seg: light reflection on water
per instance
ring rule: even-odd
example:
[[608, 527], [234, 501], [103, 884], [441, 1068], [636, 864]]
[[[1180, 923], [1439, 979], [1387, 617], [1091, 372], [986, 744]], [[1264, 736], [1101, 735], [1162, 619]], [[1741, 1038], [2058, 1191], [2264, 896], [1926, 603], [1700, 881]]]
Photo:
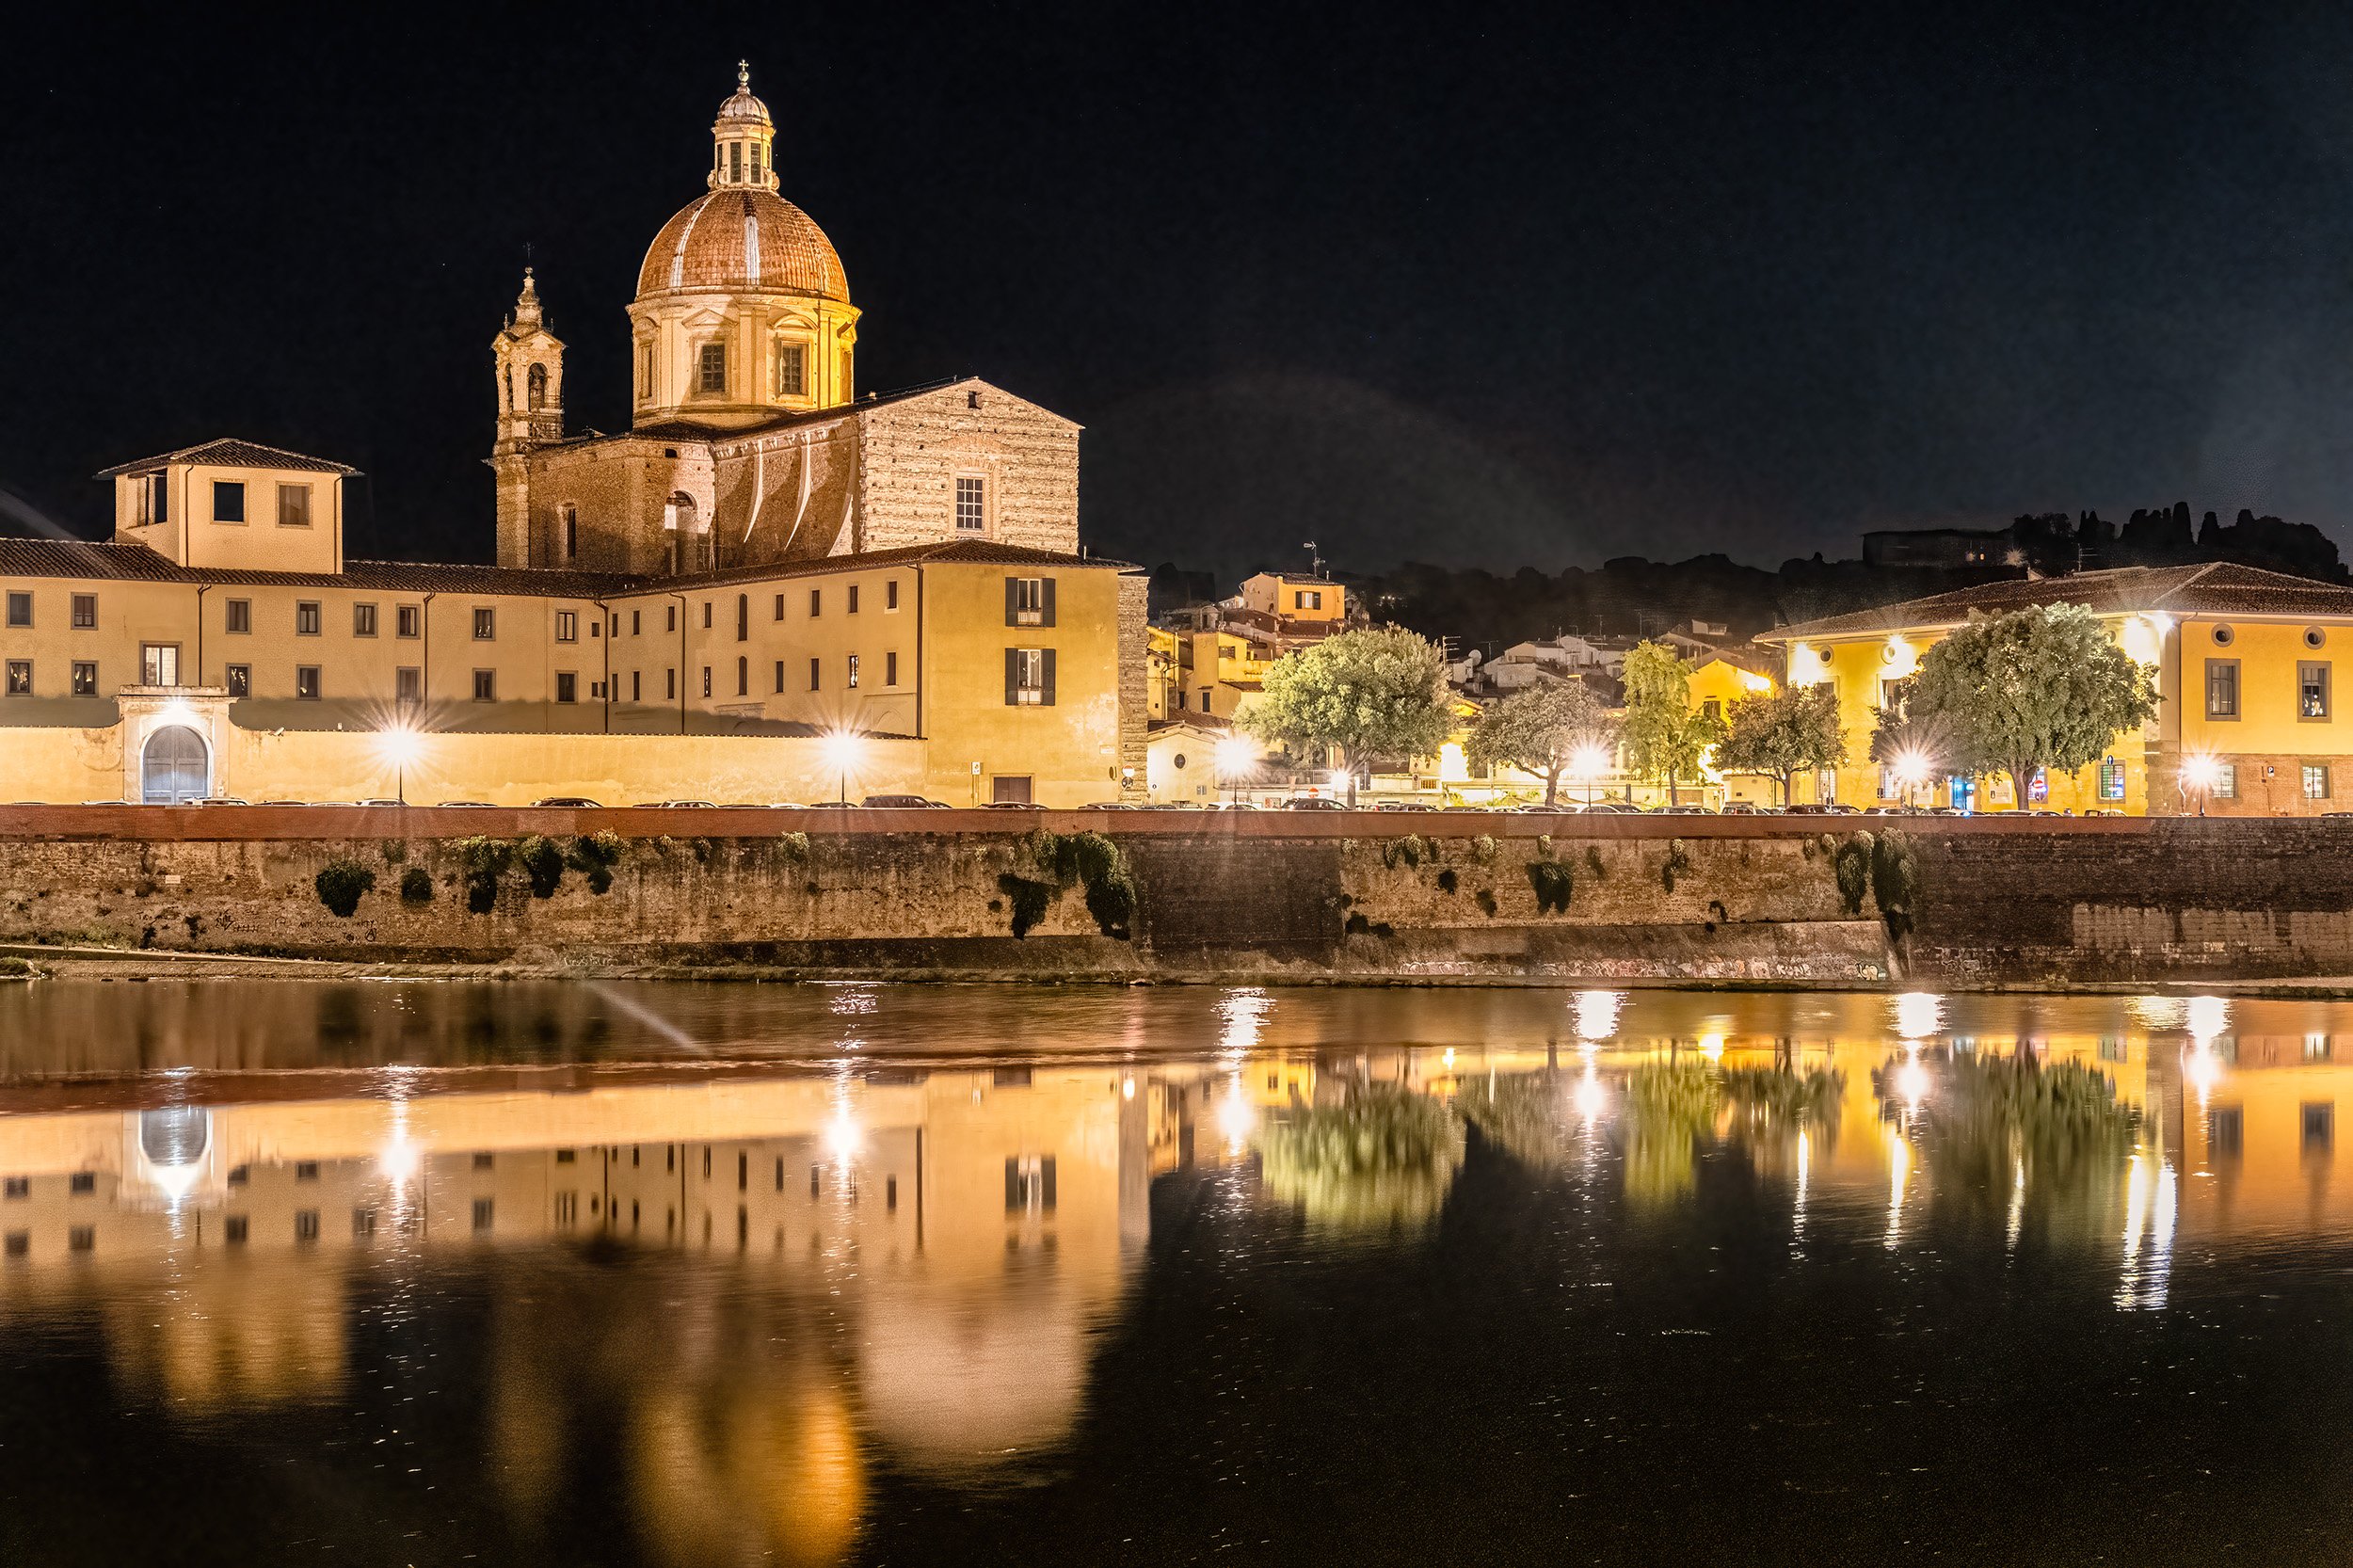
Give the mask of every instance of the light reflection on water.
[[[2156, 1442], [2222, 1379], [2242, 1409], [2353, 1398], [2265, 1359], [2300, 1343], [2265, 1303], [2285, 1298], [2328, 1333], [2353, 1331], [2331, 1293], [2353, 1221], [2333, 1133], [2353, 1007], [2291, 1000], [1577, 992], [46, 983], [0, 990], [0, 1452], [24, 1456], [9, 1495], [30, 1560], [108, 1560], [152, 1547], [170, 1511], [105, 1511], [82, 1463], [118, 1464], [249, 1560], [255, 1528], [368, 1560], [808, 1561], [1182, 1560], [1225, 1536], [1378, 1561], [1443, 1560], [1421, 1513], [1452, 1505], [1447, 1479], [1389, 1468], [1398, 1432], [1433, 1436], [1481, 1475], [1513, 1458], [1534, 1518], [1615, 1520], [1589, 1556], [1686, 1552], [1724, 1516], [1785, 1504], [1740, 1482], [1629, 1523], [1591, 1500], [1721, 1437], [1691, 1426], [1693, 1387], [1828, 1469], [1863, 1463], [1888, 1407], [1930, 1477], [1979, 1446], [2073, 1440], [2073, 1423], [2129, 1413]], [[1831, 1530], [1858, 1551], [1919, 1538], [1923, 1519], [1986, 1530], [1951, 1478], [1838, 1491]], [[1377, 1489], [1265, 1512], [1287, 1476], [1342, 1462], [1389, 1478]], [[2008, 1384], [2009, 1368], [2062, 1346], [2080, 1362], [2062, 1410]], [[2175, 1354], [2174, 1339], [2240, 1317], [2267, 1320], [2275, 1351]], [[255, 1511], [250, 1485], [291, 1467], [309, 1478], [290, 1517]], [[2041, 1525], [2025, 1505], [1995, 1551], [2026, 1550]]]

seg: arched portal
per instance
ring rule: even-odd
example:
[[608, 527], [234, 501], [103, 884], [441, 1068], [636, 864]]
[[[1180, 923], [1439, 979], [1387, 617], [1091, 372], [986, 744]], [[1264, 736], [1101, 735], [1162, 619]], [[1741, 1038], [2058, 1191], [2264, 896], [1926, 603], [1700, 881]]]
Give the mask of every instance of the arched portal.
[[142, 757], [142, 799], [146, 804], [173, 805], [204, 798], [211, 793], [208, 747], [200, 734], [185, 726], [168, 725], [158, 728], [148, 738]]

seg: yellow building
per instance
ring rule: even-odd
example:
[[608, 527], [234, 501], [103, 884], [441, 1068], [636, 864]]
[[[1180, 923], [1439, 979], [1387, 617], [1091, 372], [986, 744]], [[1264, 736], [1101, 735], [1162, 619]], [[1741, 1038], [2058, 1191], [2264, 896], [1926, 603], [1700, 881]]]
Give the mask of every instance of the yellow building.
[[[710, 189], [664, 226], [648, 250], [631, 312], [636, 388], [633, 428], [613, 437], [565, 431], [562, 344], [548, 328], [530, 276], [493, 348], [497, 567], [348, 561], [344, 548], [344, 465], [245, 440], [219, 440], [109, 469], [117, 522], [111, 541], [0, 540], [1, 800], [364, 798], [406, 788], [399, 769], [354, 751], [351, 736], [416, 732], [424, 799], [512, 803], [599, 786], [622, 799], [792, 800], [845, 771], [834, 735], [854, 735], [858, 792], [1074, 806], [1142, 792], [1145, 760], [1144, 577], [1079, 549], [1077, 425], [974, 377], [851, 402], [856, 316], [831, 241], [777, 192], [773, 124], [743, 77], [715, 121]], [[538, 744], [520, 771], [512, 736], [580, 737], [577, 745]], [[616, 737], [696, 739], [674, 747], [613, 744]]]
[[[2335, 712], [2333, 664], [2337, 653], [2353, 648], [2353, 589], [2232, 564], [2122, 568], [2048, 580], [1999, 582], [1878, 609], [1776, 629], [1758, 639], [1785, 648], [1792, 684], [1833, 683], [1845, 722], [1850, 760], [1832, 776], [1800, 783], [1799, 798], [1865, 805], [1899, 803], [1906, 787], [1894, 769], [1869, 761], [1869, 742], [1884, 705], [1899, 698], [1924, 650], [1977, 613], [1991, 615], [2044, 603], [2081, 603], [2093, 611], [2129, 654], [2153, 671], [2160, 698], [2157, 716], [2138, 732], [2119, 734], [2102, 760], [2072, 775], [2043, 780], [2025, 805], [2036, 809], [2253, 815], [2314, 815], [2332, 810], [2353, 787], [2353, 719]], [[1939, 777], [1913, 788], [1911, 800], [1982, 810], [2018, 808], [2008, 779]]]

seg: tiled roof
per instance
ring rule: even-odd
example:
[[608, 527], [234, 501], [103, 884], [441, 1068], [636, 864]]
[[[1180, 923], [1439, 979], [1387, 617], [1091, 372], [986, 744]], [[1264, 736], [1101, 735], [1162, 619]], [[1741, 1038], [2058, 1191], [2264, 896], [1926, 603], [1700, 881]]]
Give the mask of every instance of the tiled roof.
[[712, 190], [681, 209], [657, 234], [642, 264], [637, 295], [640, 299], [679, 291], [781, 292], [850, 302], [841, 261], [828, 238], [808, 215], [775, 193], [759, 187], [729, 185]]
[[94, 476], [103, 479], [131, 472], [154, 470], [168, 464], [192, 464], [306, 471], [358, 477], [360, 471], [337, 463], [237, 439], [225, 438], [110, 468]]
[[1757, 636], [1757, 642], [1780, 644], [1801, 640], [1871, 635], [1907, 629], [1962, 625], [1972, 612], [1989, 615], [2056, 603], [2080, 603], [2107, 616], [2143, 612], [2205, 616], [2353, 616], [2353, 588], [2230, 563], [2209, 563], [2176, 567], [2120, 568], [2043, 579], [1998, 581], [1860, 612], [1775, 628]]
[[477, 565], [350, 561], [342, 574], [179, 567], [146, 545], [72, 540], [0, 538], [0, 577], [75, 578], [200, 584], [342, 588], [364, 590], [593, 599], [903, 565], [964, 564], [1140, 570], [1130, 563], [982, 540], [958, 540], [802, 561], [751, 565], [678, 577]]

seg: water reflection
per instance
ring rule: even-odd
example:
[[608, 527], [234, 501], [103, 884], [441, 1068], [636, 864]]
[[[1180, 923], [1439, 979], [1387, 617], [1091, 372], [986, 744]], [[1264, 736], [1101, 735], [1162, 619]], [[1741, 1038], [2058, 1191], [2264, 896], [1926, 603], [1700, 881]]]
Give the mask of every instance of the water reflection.
[[[368, 1506], [429, 1534], [456, 1510], [508, 1560], [554, 1560], [589, 1495], [607, 1499], [614, 1534], [584, 1552], [593, 1560], [827, 1562], [952, 1555], [947, 1520], [984, 1516], [997, 1489], [1064, 1489], [1147, 1421], [1134, 1365], [1215, 1383], [1286, 1320], [1241, 1310], [1253, 1291], [1301, 1292], [1342, 1258], [1360, 1284], [1329, 1305], [1330, 1333], [1433, 1255], [1448, 1258], [1453, 1310], [1475, 1322], [1517, 1299], [1621, 1301], [1611, 1335], [1650, 1336], [1703, 1300], [1675, 1258], [1721, 1254], [1743, 1291], [1874, 1288], [1867, 1268], [1977, 1270], [2124, 1322], [2174, 1312], [2185, 1256], [2260, 1261], [2353, 1234], [2333, 1128], [2348, 1080], [2332, 1047], [2353, 1011], [2301, 1001], [1501, 992], [1409, 993], [498, 986], [42, 986], [0, 996], [0, 1366], [21, 1382], [94, 1358], [149, 1445], [200, 1438], [207, 1453], [261, 1457], [274, 1432], [314, 1433], [302, 1461], [381, 1488]], [[1171, 1304], [1204, 1289], [1254, 1328], [1235, 1339], [1169, 1333]], [[377, 1445], [416, 1454], [417, 1482], [374, 1480]], [[1636, 1400], [1624, 1367], [1587, 1368], [1581, 1384]], [[1540, 1357], [1553, 1329], [1521, 1318], [1511, 1343]], [[1737, 1243], [1762, 1233], [1782, 1274]], [[1093, 1560], [1120, 1555], [1108, 1516]]]

